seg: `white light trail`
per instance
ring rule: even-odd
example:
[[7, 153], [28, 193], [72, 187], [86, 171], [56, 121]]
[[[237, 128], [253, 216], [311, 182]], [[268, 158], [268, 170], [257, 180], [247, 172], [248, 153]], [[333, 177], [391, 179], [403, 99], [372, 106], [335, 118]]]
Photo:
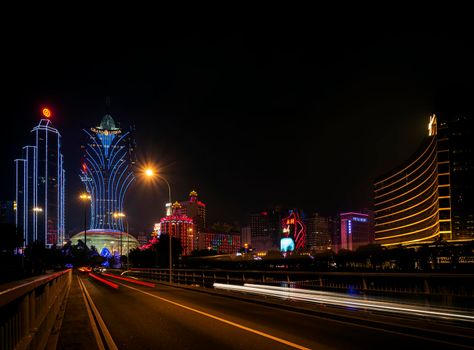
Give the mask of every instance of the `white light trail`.
[[457, 310], [428, 308], [411, 305], [406, 305], [397, 303], [362, 299], [348, 296], [338, 293], [324, 292], [309, 290], [270, 286], [264, 285], [245, 284], [245, 286], [214, 283], [214, 288], [249, 293], [259, 295], [271, 296], [279, 298], [296, 300], [321, 304], [333, 305], [368, 310], [419, 316], [469, 322], [474, 322], [474, 314], [461, 313]]

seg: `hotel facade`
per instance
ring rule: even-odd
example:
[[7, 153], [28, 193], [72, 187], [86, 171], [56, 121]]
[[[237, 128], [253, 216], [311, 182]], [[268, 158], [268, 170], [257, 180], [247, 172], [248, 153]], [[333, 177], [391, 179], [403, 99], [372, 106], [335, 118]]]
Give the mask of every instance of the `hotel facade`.
[[[375, 242], [385, 246], [407, 245], [431, 242], [440, 238], [446, 241], [460, 241], [474, 239], [474, 233], [472, 221], [472, 176], [473, 164], [469, 159], [460, 165], [453, 160], [460, 151], [464, 152], [464, 158], [472, 158], [472, 148], [467, 147], [470, 131], [468, 126], [460, 135], [453, 135], [453, 128], [449, 125], [455, 125], [456, 120], [440, 122], [434, 114], [430, 117], [427, 136], [416, 153], [404, 164], [387, 174], [378, 178], [374, 183]], [[472, 128], [472, 119], [465, 119], [466, 123], [470, 123]], [[457, 218], [457, 224], [453, 226], [453, 218]], [[464, 201], [463, 205], [459, 205], [460, 198]], [[453, 206], [453, 201], [459, 204]], [[462, 177], [457, 174], [463, 172]], [[457, 137], [457, 142], [452, 141]], [[455, 193], [457, 198], [452, 198]]]

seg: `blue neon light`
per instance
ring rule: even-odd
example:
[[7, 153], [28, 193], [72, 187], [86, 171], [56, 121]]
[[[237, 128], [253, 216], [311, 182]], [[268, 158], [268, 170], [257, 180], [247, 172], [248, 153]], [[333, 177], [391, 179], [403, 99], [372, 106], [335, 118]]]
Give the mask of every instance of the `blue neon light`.
[[131, 154], [132, 150], [130, 142], [130, 132], [122, 133], [121, 129], [115, 127], [115, 123], [110, 115], [106, 115], [103, 119], [100, 126], [92, 129], [84, 131], [88, 137], [88, 141], [85, 147], [83, 164], [86, 166], [81, 171], [81, 180], [85, 183], [86, 191], [92, 196], [91, 207], [91, 212], [90, 229], [108, 229], [118, 231], [124, 231], [124, 224], [122, 218], [114, 218], [113, 214], [117, 212], [123, 212], [125, 194], [135, 178], [132, 168], [133, 163]]
[[295, 244], [292, 238], [287, 237], [280, 239], [280, 248], [281, 252], [285, 252], [294, 251], [295, 247]]

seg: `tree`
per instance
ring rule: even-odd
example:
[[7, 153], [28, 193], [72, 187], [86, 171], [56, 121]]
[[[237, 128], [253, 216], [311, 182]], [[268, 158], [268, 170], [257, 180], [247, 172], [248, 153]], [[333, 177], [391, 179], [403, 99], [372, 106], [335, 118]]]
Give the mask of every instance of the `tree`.
[[24, 242], [21, 230], [16, 228], [16, 226], [12, 224], [8, 224], [2, 223], [0, 226], [1, 239], [0, 240], [0, 251], [11, 255], [14, 251], [16, 249], [23, 246], [23, 242]]

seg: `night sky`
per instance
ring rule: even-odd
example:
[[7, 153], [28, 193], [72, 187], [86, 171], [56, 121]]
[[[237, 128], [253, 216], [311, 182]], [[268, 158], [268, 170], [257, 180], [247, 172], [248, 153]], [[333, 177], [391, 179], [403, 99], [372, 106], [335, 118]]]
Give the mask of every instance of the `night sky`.
[[[137, 42], [128, 37], [120, 41], [106, 39], [93, 45], [77, 37], [66, 41], [57, 39], [50, 46], [39, 40], [7, 43], [3, 73], [1, 163], [0, 199], [14, 199], [14, 159], [20, 156], [22, 147], [28, 143], [30, 131], [39, 121], [40, 107], [47, 105], [53, 109], [53, 123], [62, 133], [67, 175], [67, 231], [80, 231], [82, 212], [77, 196], [83, 188], [79, 179], [81, 130], [98, 125], [106, 111], [105, 96], [111, 97], [110, 113], [121, 126], [135, 125], [138, 163], [154, 162], [171, 184], [174, 200], [184, 200], [193, 188], [207, 205], [209, 220], [245, 223], [247, 213], [277, 205], [327, 213], [371, 207], [372, 180], [405, 160], [417, 149], [426, 133], [428, 116], [441, 109], [449, 109], [473, 97], [474, 53], [471, 37], [458, 32], [397, 32], [342, 30], [338, 32], [307, 28], [277, 30], [271, 29], [196, 32], [158, 31], [152, 40]], [[126, 207], [132, 232], [149, 231], [162, 214], [168, 188], [158, 182], [153, 186], [138, 180], [128, 193]]]

